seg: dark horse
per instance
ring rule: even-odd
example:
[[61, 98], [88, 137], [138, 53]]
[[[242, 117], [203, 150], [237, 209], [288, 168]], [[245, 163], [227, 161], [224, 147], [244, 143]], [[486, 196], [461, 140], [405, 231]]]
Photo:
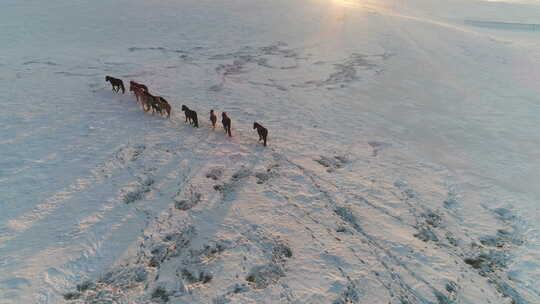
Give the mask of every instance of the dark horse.
[[214, 129], [215, 129], [217, 118], [215, 114], [214, 115], [214, 110], [211, 110], [210, 113], [210, 120], [212, 124], [213, 128]]
[[155, 98], [158, 102], [160, 106], [160, 113], [161, 115], [163, 110], [167, 113], [167, 117], [170, 118], [171, 108], [170, 104], [162, 97], [160, 96], [156, 96]]
[[257, 129], [257, 130], [259, 137], [259, 141], [263, 140], [264, 142], [264, 146], [266, 146], [268, 131], [267, 129], [258, 123], [256, 122], [254, 122], [253, 127], [253, 129]]
[[113, 91], [118, 92], [121, 88], [123, 95], [125, 92], [125, 88], [122, 80], [109, 76], [105, 76], [106, 82], [110, 82], [112, 86]]
[[194, 111], [189, 109], [187, 106], [183, 105], [182, 106], [182, 111], [184, 111], [186, 119], [186, 123], [187, 122], [189, 121], [190, 123], [191, 124], [198, 128], [198, 122], [197, 113]]
[[156, 100], [156, 96], [151, 95], [151, 94], [146, 91], [139, 89], [135, 90], [140, 94], [141, 101], [144, 111], [149, 111], [151, 108], [153, 113], [157, 111], [161, 113], [161, 110], [159, 106], [159, 104]]
[[222, 112], [222, 123], [226, 133], [227, 134], [230, 136], [232, 136], [231, 129], [231, 119], [227, 116], [226, 112]]

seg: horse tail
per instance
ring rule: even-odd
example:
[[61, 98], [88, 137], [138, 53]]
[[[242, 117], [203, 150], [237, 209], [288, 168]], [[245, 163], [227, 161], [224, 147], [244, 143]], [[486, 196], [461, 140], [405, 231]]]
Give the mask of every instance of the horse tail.
[[199, 128], [198, 122], [198, 118], [196, 112], [193, 112], [194, 116], [193, 114], [194, 126], [197, 128]]

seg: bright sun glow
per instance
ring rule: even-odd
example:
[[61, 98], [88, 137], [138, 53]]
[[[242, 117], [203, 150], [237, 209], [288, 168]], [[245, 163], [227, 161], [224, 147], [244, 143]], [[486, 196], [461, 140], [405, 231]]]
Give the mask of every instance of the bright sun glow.
[[356, 7], [359, 5], [359, 1], [361, 0], [332, 0], [333, 3], [337, 5], [348, 7]]

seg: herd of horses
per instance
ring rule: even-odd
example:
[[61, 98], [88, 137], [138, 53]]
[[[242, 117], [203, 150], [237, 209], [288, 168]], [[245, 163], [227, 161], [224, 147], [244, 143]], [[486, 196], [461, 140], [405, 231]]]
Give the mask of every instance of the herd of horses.
[[[129, 91], [134, 93], [138, 102], [140, 102], [142, 107], [145, 112], [152, 110], [152, 114], [157, 113], [161, 115], [166, 114], [169, 119], [172, 110], [171, 106], [163, 97], [150, 94], [147, 86], [143, 84], [132, 81], [130, 81]], [[198, 119], [196, 111], [192, 110], [183, 104], [181, 108], [185, 115], [185, 122], [189, 122], [193, 126], [197, 128], [199, 127]], [[121, 89], [123, 95], [125, 92], [124, 82], [120, 79], [109, 76], [105, 76], [105, 80], [111, 84], [113, 91], [119, 93]], [[259, 137], [259, 141], [263, 141], [263, 145], [267, 146], [267, 140], [268, 130], [255, 121], [252, 128], [257, 130]], [[222, 124], [226, 134], [232, 137], [231, 126], [231, 121], [226, 112], [222, 112]], [[212, 124], [212, 128], [215, 129], [217, 120], [214, 110], [210, 110], [210, 120]]]

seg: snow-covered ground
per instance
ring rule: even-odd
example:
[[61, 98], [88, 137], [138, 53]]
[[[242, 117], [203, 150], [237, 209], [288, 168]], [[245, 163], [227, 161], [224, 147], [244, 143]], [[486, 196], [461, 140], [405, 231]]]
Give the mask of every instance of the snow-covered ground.
[[[0, 303], [130, 303], [478, 303], [540, 303], [540, 187], [540, 98], [540, 32], [533, 30], [540, 21], [540, 4], [534, 1], [404, 0], [94, 0], [2, 0], [0, 15], [0, 145]], [[143, 112], [132, 94], [115, 94], [104, 80], [105, 75], [142, 82], [173, 105], [171, 120]], [[233, 121], [233, 138], [226, 137], [221, 129], [211, 130], [207, 116], [210, 109], [228, 112]], [[183, 122], [182, 103], [198, 111], [201, 127], [196, 130]], [[264, 149], [251, 125], [256, 120], [269, 129], [269, 146]]]

